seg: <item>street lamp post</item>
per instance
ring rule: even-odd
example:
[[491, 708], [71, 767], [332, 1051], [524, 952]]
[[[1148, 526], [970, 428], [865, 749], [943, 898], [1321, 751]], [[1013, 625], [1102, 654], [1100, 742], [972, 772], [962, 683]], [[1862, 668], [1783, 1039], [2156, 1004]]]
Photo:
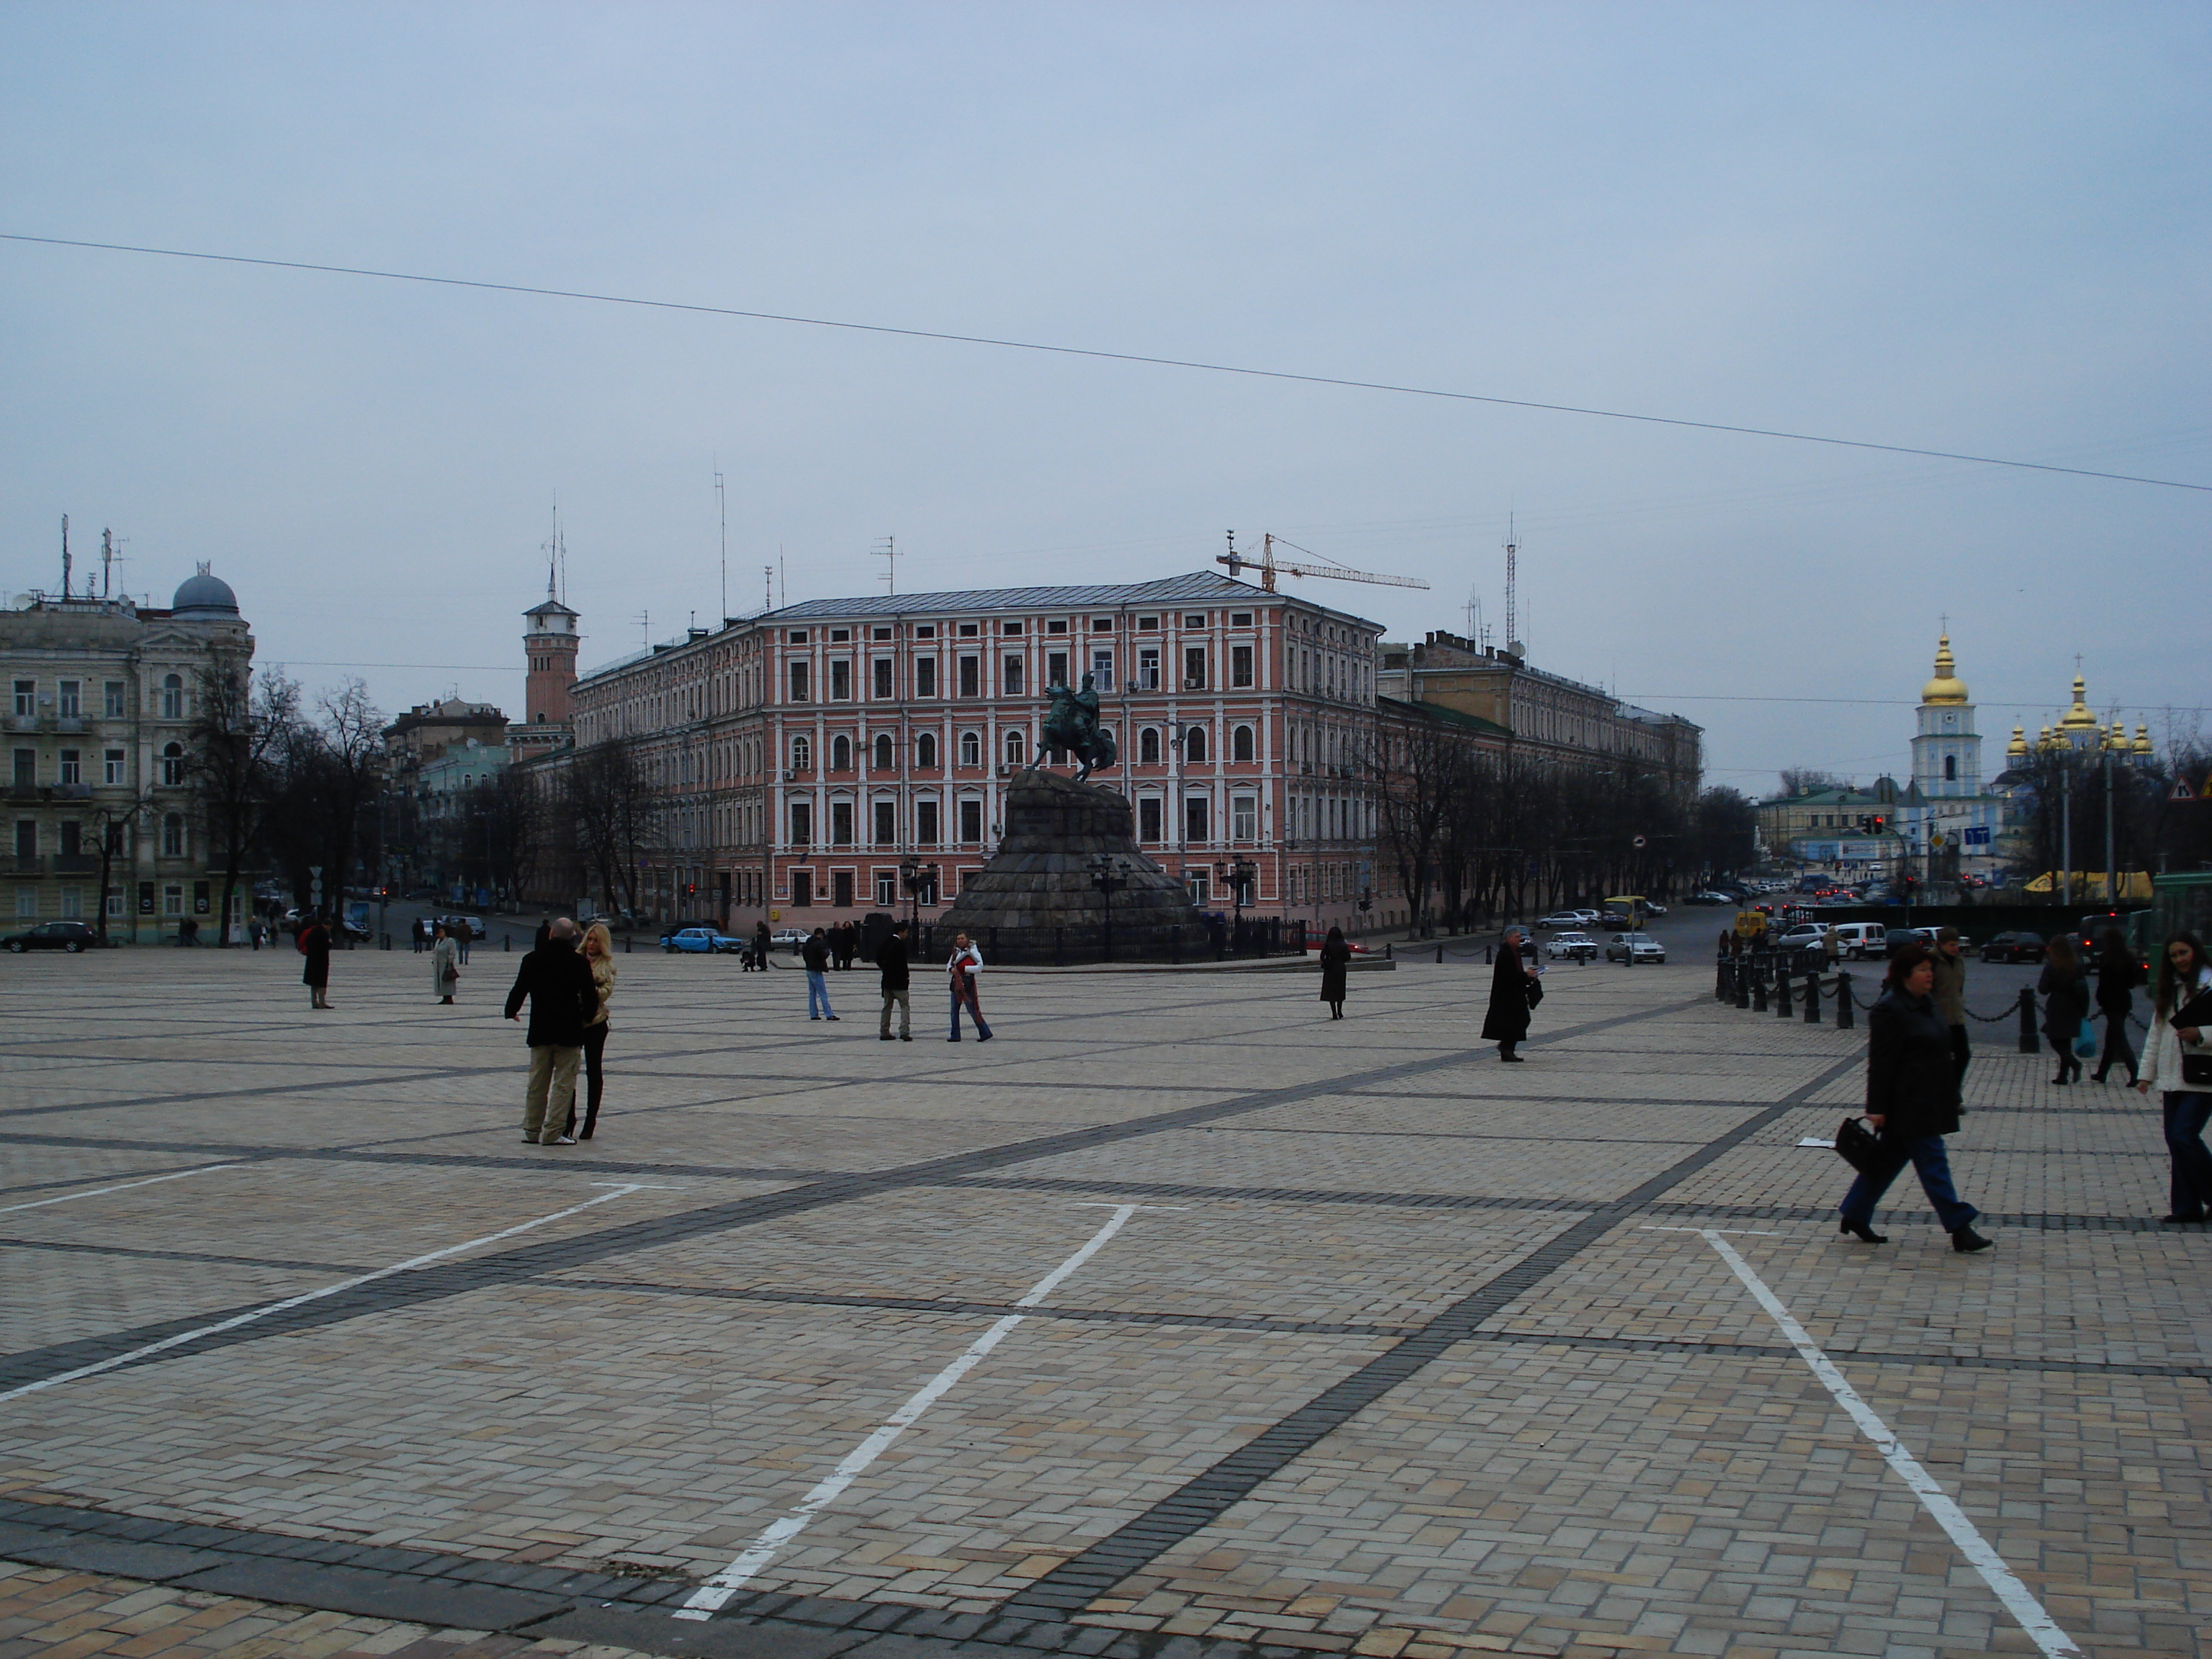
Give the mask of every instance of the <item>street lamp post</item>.
[[1092, 856], [1087, 862], [1093, 886], [1103, 895], [1103, 952], [1105, 960], [1111, 961], [1111, 908], [1114, 892], [1127, 885], [1128, 879], [1124, 861], [1113, 855], [1100, 854]]

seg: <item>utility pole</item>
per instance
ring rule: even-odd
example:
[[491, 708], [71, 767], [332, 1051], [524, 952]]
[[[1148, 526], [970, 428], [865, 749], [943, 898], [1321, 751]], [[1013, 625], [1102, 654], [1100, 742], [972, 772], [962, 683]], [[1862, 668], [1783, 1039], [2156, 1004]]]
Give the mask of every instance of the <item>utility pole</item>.
[[717, 495], [720, 538], [720, 608], [718, 615], [726, 622], [728, 615], [726, 480], [717, 464], [714, 471], [714, 488]]
[[887, 536], [871, 550], [872, 556], [885, 558], [886, 568], [880, 579], [887, 582], [887, 594], [896, 596], [896, 560], [898, 556], [894, 536]]

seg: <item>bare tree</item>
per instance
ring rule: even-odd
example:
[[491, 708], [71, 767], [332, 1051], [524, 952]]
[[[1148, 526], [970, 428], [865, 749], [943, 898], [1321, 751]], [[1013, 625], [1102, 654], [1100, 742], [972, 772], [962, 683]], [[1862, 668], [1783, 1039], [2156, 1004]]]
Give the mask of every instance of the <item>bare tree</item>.
[[616, 738], [580, 752], [565, 771], [563, 809], [582, 864], [595, 878], [606, 902], [635, 912], [639, 908], [639, 871], [649, 854], [659, 848], [662, 827], [660, 806], [634, 747], [627, 738]]
[[251, 686], [243, 663], [220, 661], [204, 667], [200, 674], [191, 736], [191, 772], [210, 845], [224, 866], [222, 896], [218, 913], [218, 941], [230, 945], [229, 919], [245, 862], [262, 842], [269, 813], [276, 797], [277, 768], [283, 751], [295, 739], [299, 720], [299, 687], [279, 672], [264, 673], [258, 688]]
[[1850, 788], [1850, 781], [1832, 772], [1815, 769], [1783, 769], [1778, 775], [1783, 796], [1792, 796], [1812, 791]]

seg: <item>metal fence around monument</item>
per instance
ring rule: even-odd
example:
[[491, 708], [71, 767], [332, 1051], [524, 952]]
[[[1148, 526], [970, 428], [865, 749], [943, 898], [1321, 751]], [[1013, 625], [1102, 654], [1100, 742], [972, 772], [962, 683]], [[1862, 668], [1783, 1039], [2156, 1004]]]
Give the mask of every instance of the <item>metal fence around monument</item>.
[[[1170, 930], [1164, 952], [1156, 946], [1135, 954], [1126, 935], [1118, 937], [1110, 925], [1042, 927], [1020, 930], [1020, 949], [1013, 959], [1024, 965], [1066, 966], [1106, 963], [1166, 964], [1304, 955], [1318, 943], [1304, 921], [1256, 917], [1209, 919]], [[986, 963], [1009, 959], [1000, 945], [1012, 944], [1015, 930], [992, 927], [961, 930], [931, 922], [921, 927], [918, 960], [941, 960], [949, 957], [956, 932], [966, 931], [979, 948]]]

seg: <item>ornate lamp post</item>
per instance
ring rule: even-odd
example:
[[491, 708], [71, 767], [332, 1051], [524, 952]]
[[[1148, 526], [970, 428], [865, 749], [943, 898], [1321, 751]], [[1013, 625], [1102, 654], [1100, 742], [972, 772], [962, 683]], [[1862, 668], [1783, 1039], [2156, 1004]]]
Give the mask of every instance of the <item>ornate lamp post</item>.
[[1256, 875], [1258, 866], [1241, 854], [1234, 856], [1225, 866], [1215, 866], [1217, 876], [1224, 880], [1231, 890], [1233, 910], [1231, 939], [1233, 950], [1242, 943], [1242, 909], [1246, 902], [1248, 888]]
[[1091, 856], [1085, 865], [1091, 873], [1091, 884], [1103, 895], [1105, 904], [1103, 933], [1103, 958], [1111, 961], [1111, 908], [1113, 893], [1127, 884], [1127, 866], [1124, 860], [1115, 855], [1100, 854]]

